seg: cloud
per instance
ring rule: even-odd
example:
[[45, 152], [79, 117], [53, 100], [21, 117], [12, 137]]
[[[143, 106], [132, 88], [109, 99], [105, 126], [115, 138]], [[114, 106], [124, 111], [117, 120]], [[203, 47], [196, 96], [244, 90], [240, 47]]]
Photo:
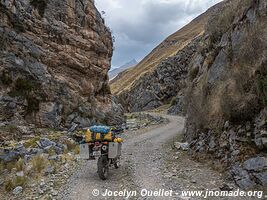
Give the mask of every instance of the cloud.
[[104, 17], [107, 25], [111, 28], [112, 32], [116, 39], [115, 44], [115, 49], [112, 61], [112, 66], [117, 67], [133, 59], [141, 60], [145, 56], [163, 40], [168, 36], [189, 22], [195, 17], [203, 12], [211, 6], [221, 1], [222, 0], [140, 0], [136, 1], [120, 0], [96, 0], [96, 5], [99, 11], [106, 11]]

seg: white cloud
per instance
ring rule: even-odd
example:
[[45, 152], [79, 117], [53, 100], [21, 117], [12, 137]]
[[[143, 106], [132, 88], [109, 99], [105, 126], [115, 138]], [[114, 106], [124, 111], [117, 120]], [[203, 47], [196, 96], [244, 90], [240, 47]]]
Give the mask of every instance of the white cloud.
[[111, 29], [116, 39], [115, 46], [115, 50], [112, 62], [113, 67], [119, 66], [134, 58], [138, 60], [142, 59], [144, 56], [169, 35], [176, 31], [197, 16], [216, 3], [220, 2], [222, 0], [134, 0], [130, 1], [126, 0], [96, 0], [96, 5], [99, 11], [106, 11], [104, 16], [106, 23]]

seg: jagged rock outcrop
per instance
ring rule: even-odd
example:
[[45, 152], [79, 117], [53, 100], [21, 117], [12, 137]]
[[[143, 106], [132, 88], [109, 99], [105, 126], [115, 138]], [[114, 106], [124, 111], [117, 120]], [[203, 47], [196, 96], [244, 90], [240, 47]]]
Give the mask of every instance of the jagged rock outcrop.
[[126, 90], [119, 94], [118, 97], [123, 105], [130, 111], [133, 112], [147, 110], [156, 108], [166, 103], [171, 101], [172, 97], [173, 97], [186, 86], [185, 81], [187, 78], [188, 72], [187, 68], [192, 57], [196, 51], [197, 45], [200, 39], [195, 39], [191, 43], [181, 50], [174, 56], [168, 58], [163, 61], [158, 65], [155, 68], [152, 72], [148, 72], [144, 75], [139, 78], [129, 90]]
[[200, 48], [189, 67], [189, 73], [192, 74], [187, 81], [187, 90], [185, 99], [187, 111], [187, 116], [185, 134], [185, 138], [190, 144], [192, 153], [198, 158], [203, 156], [214, 159], [215, 165], [231, 169], [231, 173], [239, 186], [243, 188], [251, 188], [258, 184], [266, 187], [267, 179], [266, 141], [267, 119], [266, 111], [267, 87], [267, 28], [267, 4], [265, 0], [245, 1], [234, 0], [225, 2], [225, 6], [219, 11], [220, 15], [214, 15], [209, 22]]
[[84, 127], [96, 122], [112, 124], [122, 123], [123, 109], [111, 96], [108, 81], [108, 74], [113, 48], [112, 40], [110, 31], [105, 27], [104, 22], [96, 8], [93, 0], [61, 0], [57, 1], [53, 0], [1, 0], [0, 7], [0, 44], [0, 119], [2, 125], [9, 124], [15, 125], [28, 124], [34, 124], [40, 127], [69, 127], [74, 123]]

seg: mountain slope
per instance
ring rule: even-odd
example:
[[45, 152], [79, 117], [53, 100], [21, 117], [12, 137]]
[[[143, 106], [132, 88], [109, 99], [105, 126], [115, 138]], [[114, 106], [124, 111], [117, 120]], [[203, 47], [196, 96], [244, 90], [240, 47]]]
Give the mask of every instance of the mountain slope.
[[[173, 97], [186, 86], [185, 83], [188, 73], [188, 65], [195, 54], [206, 25], [210, 16], [217, 12], [223, 4], [219, 3], [209, 9], [190, 23], [172, 35], [170, 36], [157, 47], [142, 61], [135, 67], [121, 73], [110, 83], [113, 90], [126, 110], [134, 112], [156, 108], [164, 104], [170, 103]], [[114, 90], [118, 85], [119, 91]]]
[[111, 80], [117, 76], [117, 75], [123, 71], [135, 66], [138, 62], [134, 59], [126, 63], [118, 68], [116, 68], [112, 70], [110, 70], [108, 74], [109, 74], [109, 79]]
[[134, 82], [135, 82], [144, 74], [149, 71], [153, 71], [158, 64], [165, 59], [170, 56], [174, 55], [191, 41], [195, 38], [203, 33], [206, 24], [209, 17], [214, 9], [210, 8], [204, 13], [182, 28], [167, 38], [153, 50], [136, 66], [123, 72], [120, 76], [112, 81], [111, 86], [111, 90], [113, 94], [118, 94], [128, 89], [130, 89]]

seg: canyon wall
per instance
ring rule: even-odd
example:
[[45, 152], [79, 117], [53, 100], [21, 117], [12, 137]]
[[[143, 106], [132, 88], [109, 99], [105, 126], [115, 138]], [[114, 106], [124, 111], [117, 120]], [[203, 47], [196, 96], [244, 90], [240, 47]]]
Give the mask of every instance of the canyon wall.
[[111, 125], [123, 123], [123, 109], [111, 95], [108, 83], [108, 72], [113, 51], [113, 47], [111, 34], [96, 8], [93, 0], [56, 0], [1, 0], [0, 7], [0, 78], [0, 118], [1, 126], [10, 125], [27, 125], [32, 124], [39, 127], [57, 128], [62, 127], [70, 127], [76, 124], [82, 127], [97, 123], [103, 123]]

